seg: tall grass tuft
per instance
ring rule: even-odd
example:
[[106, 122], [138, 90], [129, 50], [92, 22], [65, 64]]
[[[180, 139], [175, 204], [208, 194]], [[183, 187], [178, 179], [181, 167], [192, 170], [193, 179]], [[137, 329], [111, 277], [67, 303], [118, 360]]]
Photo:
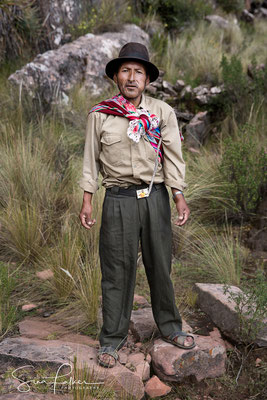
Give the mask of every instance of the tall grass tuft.
[[185, 274], [190, 274], [194, 279], [234, 285], [239, 285], [243, 271], [248, 259], [249, 252], [241, 243], [239, 236], [235, 234], [231, 226], [226, 224], [223, 230], [213, 226], [209, 227], [201, 226], [194, 222], [192, 225], [181, 229], [179, 233], [183, 245], [180, 249], [181, 258], [185, 260], [186, 268]]
[[2, 227], [2, 233], [0, 241], [0, 246], [2, 249], [2, 255], [9, 258], [17, 261], [33, 263], [37, 260], [41, 253], [46, 241], [44, 237], [43, 222], [43, 217], [39, 209], [36, 205], [28, 203], [24, 204], [17, 201], [11, 200], [8, 206], [0, 215], [0, 220]]
[[16, 318], [16, 307], [11, 304], [11, 295], [16, 283], [13, 274], [10, 270], [9, 265], [0, 262], [0, 339], [2, 339], [9, 331], [11, 329]]

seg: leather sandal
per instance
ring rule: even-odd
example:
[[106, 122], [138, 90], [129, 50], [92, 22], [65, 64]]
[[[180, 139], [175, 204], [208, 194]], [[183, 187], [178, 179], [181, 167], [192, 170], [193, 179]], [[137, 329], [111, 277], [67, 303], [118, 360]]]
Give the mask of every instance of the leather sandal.
[[[97, 355], [97, 358], [99, 365], [107, 368], [111, 368], [115, 366], [117, 361], [119, 358], [118, 351], [111, 346], [104, 346], [100, 348]], [[101, 355], [103, 355], [106, 354], [114, 358], [116, 363], [112, 364], [110, 362], [106, 362], [101, 359]]]
[[[195, 347], [196, 345], [195, 341], [194, 336], [185, 332], [181, 331], [178, 331], [166, 337], [162, 337], [163, 340], [172, 344], [180, 348], [185, 349], [191, 349]], [[186, 346], [184, 345], [186, 336], [187, 337], [191, 337], [193, 340], [193, 341], [192, 345]], [[177, 337], [177, 340], [173, 340], [176, 339]]]

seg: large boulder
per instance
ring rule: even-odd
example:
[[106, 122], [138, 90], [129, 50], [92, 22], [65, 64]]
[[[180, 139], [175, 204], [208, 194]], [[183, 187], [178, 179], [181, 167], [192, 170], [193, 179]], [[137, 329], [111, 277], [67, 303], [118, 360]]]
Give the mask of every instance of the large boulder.
[[152, 359], [153, 370], [157, 376], [165, 381], [182, 382], [185, 378], [194, 377], [198, 382], [206, 378], [214, 378], [225, 374], [226, 350], [224, 342], [221, 338], [217, 329], [209, 336], [204, 336], [194, 335], [197, 346], [189, 351], [189, 349], [185, 350], [181, 349], [176, 346], [159, 339], [154, 342], [150, 352]]
[[[224, 284], [218, 284], [196, 283], [195, 287], [198, 294], [198, 304], [202, 311], [204, 311], [224, 334], [238, 342], [240, 341], [240, 316], [236, 308], [236, 304], [235, 297], [242, 294], [242, 290], [235, 286], [229, 286], [226, 292]], [[267, 317], [264, 321], [264, 326], [257, 336], [255, 343], [263, 347], [267, 347]], [[249, 317], [244, 315], [247, 320]]]
[[57, 101], [68, 102], [68, 94], [74, 88], [76, 84], [83, 84], [85, 89], [89, 91], [92, 96], [99, 95], [110, 87], [109, 79], [105, 79], [105, 64], [116, 55], [121, 47], [128, 41], [134, 41], [142, 43], [148, 46], [149, 38], [147, 33], [137, 26], [132, 24], [124, 25], [120, 32], [112, 33], [108, 32], [103, 34], [96, 35], [92, 34], [88, 34], [55, 50], [51, 50], [39, 55], [32, 61], [19, 70], [14, 73], [9, 77], [9, 81], [16, 86], [21, 87], [23, 92], [28, 93], [32, 98], [40, 100], [44, 104], [50, 104]]

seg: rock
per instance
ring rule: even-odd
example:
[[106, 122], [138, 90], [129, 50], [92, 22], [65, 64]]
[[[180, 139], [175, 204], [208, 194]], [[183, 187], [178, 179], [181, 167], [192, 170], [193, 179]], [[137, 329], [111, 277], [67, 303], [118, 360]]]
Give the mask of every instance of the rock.
[[177, 80], [174, 86], [174, 89], [179, 93], [183, 90], [185, 86], [185, 82], [182, 80]]
[[260, 16], [263, 18], [267, 18], [267, 9], [262, 7], [258, 10], [260, 11]]
[[242, 12], [241, 16], [240, 18], [244, 21], [249, 23], [253, 23], [255, 18], [253, 14], [251, 13], [246, 9], [245, 8]]
[[129, 354], [127, 362], [131, 364], [135, 369], [135, 374], [137, 375], [144, 381], [148, 380], [150, 376], [150, 366], [151, 358], [145, 358], [144, 354], [140, 352], [136, 352], [138, 353], [133, 353]]
[[45, 270], [36, 272], [36, 275], [39, 279], [43, 280], [47, 280], [51, 278], [53, 278], [54, 274], [51, 269], [47, 269]]
[[64, 40], [65, 36], [65, 31], [68, 29], [70, 25], [74, 25], [79, 23], [83, 14], [84, 8], [83, 6], [84, 4], [82, 0], [48, 0], [37, 0], [39, 8], [39, 11], [43, 24], [47, 31], [51, 48], [56, 48], [61, 45]]
[[218, 15], [209, 15], [205, 17], [205, 20], [209, 21], [211, 24], [217, 26], [218, 28], [225, 29], [229, 27], [229, 21], [222, 17]]
[[216, 95], [221, 93], [223, 89], [223, 87], [221, 86], [214, 86], [216, 87], [212, 87], [210, 88], [210, 92], [212, 95]]
[[187, 147], [199, 148], [204, 142], [204, 140], [207, 134], [207, 132], [209, 125], [209, 119], [208, 112], [207, 111], [203, 112], [198, 112], [186, 127], [186, 143]]
[[174, 89], [173, 85], [172, 85], [167, 81], [163, 80], [162, 87], [163, 85], [163, 91], [173, 97], [175, 97], [177, 94], [175, 90]]
[[[141, 309], [134, 311], [132, 311], [130, 323], [130, 327], [129, 328], [137, 341], [143, 341], [152, 337], [158, 336], [159, 332], [156, 326], [153, 315], [151, 306], [148, 308]], [[183, 320], [183, 330], [187, 332], [192, 332], [192, 328]]]
[[192, 96], [192, 89], [191, 85], [186, 85], [188, 86], [185, 86], [181, 93], [181, 99], [190, 99]]
[[61, 325], [39, 317], [25, 317], [19, 324], [19, 330], [21, 335], [28, 338], [33, 338], [47, 340], [59, 339], [59, 337], [61, 341], [67, 341], [96, 347], [98, 345], [98, 341], [94, 340], [88, 336], [79, 334], [72, 333], [65, 327]]
[[[129, 397], [134, 400], [141, 400], [144, 395], [144, 387], [140, 378], [131, 372], [126, 370], [126, 371], [114, 373], [114, 372], [105, 380], [105, 385], [116, 391], [120, 399], [121, 398]], [[114, 371], [114, 368], [111, 369]]]
[[67, 380], [73, 369], [74, 356], [77, 360], [77, 368], [80, 369], [86, 367], [91, 375], [97, 377], [97, 385], [107, 381], [108, 386], [112, 381], [117, 389], [124, 390], [135, 399], [141, 399], [144, 394], [144, 387], [141, 379], [138, 375], [130, 371], [118, 362], [112, 369], [104, 368], [99, 366], [97, 362], [97, 350], [89, 346], [72, 342], [65, 342], [58, 340], [44, 340], [20, 337], [14, 338], [6, 338], [0, 344], [0, 362], [5, 363], [10, 362], [14, 367], [26, 366], [37, 368], [45, 368], [49, 367], [58, 371], [58, 374], [66, 374], [65, 380]]
[[151, 84], [149, 84], [146, 88], [145, 90], [148, 95], [152, 95], [152, 96], [157, 94], [157, 88]]
[[167, 395], [171, 391], [171, 387], [167, 385], [166, 385], [162, 382], [160, 380], [157, 376], [154, 375], [146, 384], [145, 387], [145, 391], [148, 396], [152, 398], [163, 396]]
[[32, 303], [30, 304], [26, 304], [22, 306], [22, 311], [31, 311], [36, 308], [37, 308], [37, 305]]
[[25, 393], [13, 393], [2, 395], [0, 395], [0, 400], [72, 400], [74, 396], [68, 395], [60, 395], [51, 393], [47, 393], [43, 394], [34, 392], [35, 393], [27, 392]]
[[[224, 293], [224, 284], [218, 284], [196, 283], [195, 287], [198, 294], [198, 299], [197, 301], [199, 306], [212, 320], [225, 335], [239, 342], [239, 315], [235, 308], [237, 303], [230, 297], [229, 290], [234, 296], [242, 293], [241, 289], [235, 286], [229, 286], [228, 293]], [[267, 318], [264, 321], [264, 327], [255, 341], [255, 343], [262, 347], [267, 347]]]
[[100, 35], [88, 34], [79, 38], [71, 43], [67, 43], [58, 49], [49, 51], [38, 55], [33, 61], [14, 73], [9, 77], [9, 81], [16, 87], [22, 87], [22, 91], [47, 106], [54, 102], [62, 103], [68, 101], [68, 93], [78, 84], [83, 84], [83, 88], [90, 91], [92, 96], [98, 95], [102, 93], [110, 87], [110, 81], [104, 78], [105, 74], [104, 70], [106, 64], [125, 43], [132, 40], [148, 45], [148, 34], [135, 25], [123, 25], [121, 32], [104, 33]]
[[195, 115], [189, 112], [181, 112], [178, 110], [174, 108], [175, 113], [178, 120], [182, 120], [187, 122], [191, 120], [194, 116]]
[[146, 339], [148, 339], [154, 334], [158, 334], [158, 330], [155, 324], [151, 308], [143, 308], [145, 309], [141, 309], [134, 311], [132, 311], [129, 329], [130, 329], [134, 336], [137, 341], [142, 341]]
[[145, 298], [145, 297], [135, 294], [134, 295], [134, 304], [138, 306], [140, 308], [150, 307], [149, 303], [148, 302]]
[[194, 376], [198, 382], [206, 378], [214, 378], [225, 374], [226, 351], [223, 340], [219, 337], [215, 337], [194, 335], [197, 345], [196, 347], [190, 350], [184, 350], [177, 347], [160, 339], [156, 340], [150, 352], [152, 359], [152, 366], [157, 376], [165, 381], [181, 382], [186, 378]]

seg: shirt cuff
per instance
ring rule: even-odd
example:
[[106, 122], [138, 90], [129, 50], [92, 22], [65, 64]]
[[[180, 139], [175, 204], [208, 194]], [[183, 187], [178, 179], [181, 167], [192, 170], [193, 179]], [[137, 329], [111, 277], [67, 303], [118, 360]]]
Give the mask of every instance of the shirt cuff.
[[99, 186], [98, 183], [94, 182], [89, 183], [89, 182], [82, 179], [79, 182], [79, 186], [85, 191], [90, 193], [94, 193], [98, 190]]
[[185, 182], [184, 181], [180, 181], [169, 179], [164, 179], [165, 184], [171, 188], [175, 188], [175, 189], [183, 191], [187, 186]]

